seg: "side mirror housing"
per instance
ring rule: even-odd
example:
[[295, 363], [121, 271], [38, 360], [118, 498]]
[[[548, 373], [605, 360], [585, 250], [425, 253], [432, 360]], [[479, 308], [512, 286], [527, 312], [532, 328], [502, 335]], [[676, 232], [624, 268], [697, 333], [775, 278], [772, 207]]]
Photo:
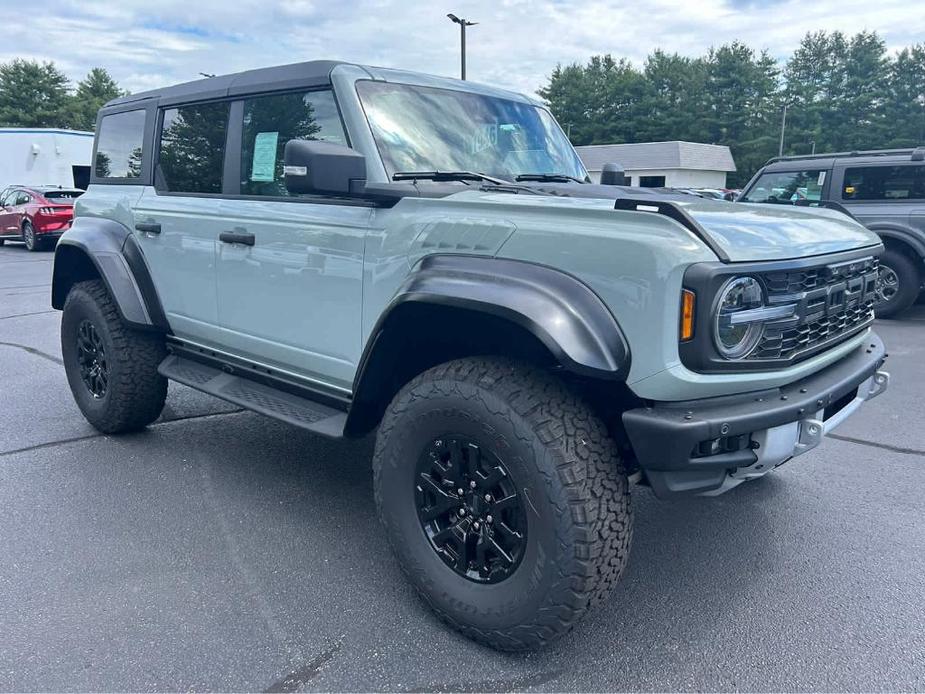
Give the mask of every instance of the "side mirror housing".
[[600, 180], [600, 184], [607, 185], [615, 185], [626, 186], [630, 184], [625, 175], [625, 171], [623, 167], [615, 163], [608, 163], [603, 165]]
[[303, 140], [293, 139], [286, 143], [284, 151], [283, 172], [286, 189], [293, 194], [321, 194], [348, 195], [361, 193], [366, 184], [366, 163], [363, 155], [346, 146], [319, 140]]

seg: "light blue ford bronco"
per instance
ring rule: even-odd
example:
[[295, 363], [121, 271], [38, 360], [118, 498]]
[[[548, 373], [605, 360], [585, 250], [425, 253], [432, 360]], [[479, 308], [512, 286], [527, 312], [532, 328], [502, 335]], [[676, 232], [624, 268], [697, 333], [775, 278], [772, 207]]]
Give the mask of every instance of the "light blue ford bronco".
[[375, 431], [374, 486], [379, 512], [402, 570], [440, 617], [473, 638], [502, 649], [532, 649], [562, 634], [614, 588], [627, 561], [632, 531], [630, 482], [646, 484], [657, 497], [720, 494], [819, 445], [823, 436], [888, 385], [882, 342], [870, 329], [881, 245], [877, 236], [838, 211], [704, 201], [663, 191], [594, 184], [547, 108], [528, 97], [466, 82], [344, 63], [311, 62], [207, 79], [113, 100], [99, 112], [90, 189], [77, 201], [76, 220], [56, 249], [51, 305], [62, 310], [63, 360], [74, 398], [90, 423], [104, 433], [135, 432], [160, 416], [169, 379], [328, 437], [361, 437]]

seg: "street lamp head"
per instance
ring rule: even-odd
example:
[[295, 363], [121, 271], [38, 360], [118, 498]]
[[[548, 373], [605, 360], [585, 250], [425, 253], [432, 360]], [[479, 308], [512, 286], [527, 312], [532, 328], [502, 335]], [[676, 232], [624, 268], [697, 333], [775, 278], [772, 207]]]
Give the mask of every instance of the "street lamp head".
[[472, 26], [479, 23], [477, 22], [472, 22], [458, 17], [454, 14], [448, 12], [447, 17], [452, 21], [463, 26]]

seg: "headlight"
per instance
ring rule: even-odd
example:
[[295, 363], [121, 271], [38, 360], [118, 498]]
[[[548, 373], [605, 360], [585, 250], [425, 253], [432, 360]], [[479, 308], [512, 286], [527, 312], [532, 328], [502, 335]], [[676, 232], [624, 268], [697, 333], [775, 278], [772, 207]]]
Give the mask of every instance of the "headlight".
[[763, 290], [759, 282], [751, 277], [737, 277], [728, 281], [720, 291], [714, 321], [714, 338], [717, 348], [721, 355], [728, 359], [739, 359], [752, 351], [760, 339], [763, 330], [762, 311], [758, 310], [764, 306]]

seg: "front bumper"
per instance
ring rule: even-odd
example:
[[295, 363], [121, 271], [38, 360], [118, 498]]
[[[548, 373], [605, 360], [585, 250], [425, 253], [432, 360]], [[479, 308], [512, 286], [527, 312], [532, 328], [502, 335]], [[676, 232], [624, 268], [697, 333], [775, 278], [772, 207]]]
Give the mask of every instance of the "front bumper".
[[624, 412], [623, 422], [639, 464], [654, 492], [661, 498], [679, 494], [719, 494], [750, 478], [761, 476], [786, 461], [810, 450], [865, 402], [885, 391], [889, 383], [889, 374], [879, 370], [886, 356], [882, 340], [872, 331], [861, 346], [837, 362], [805, 378], [782, 387], [737, 395], [682, 402], [660, 403]]

